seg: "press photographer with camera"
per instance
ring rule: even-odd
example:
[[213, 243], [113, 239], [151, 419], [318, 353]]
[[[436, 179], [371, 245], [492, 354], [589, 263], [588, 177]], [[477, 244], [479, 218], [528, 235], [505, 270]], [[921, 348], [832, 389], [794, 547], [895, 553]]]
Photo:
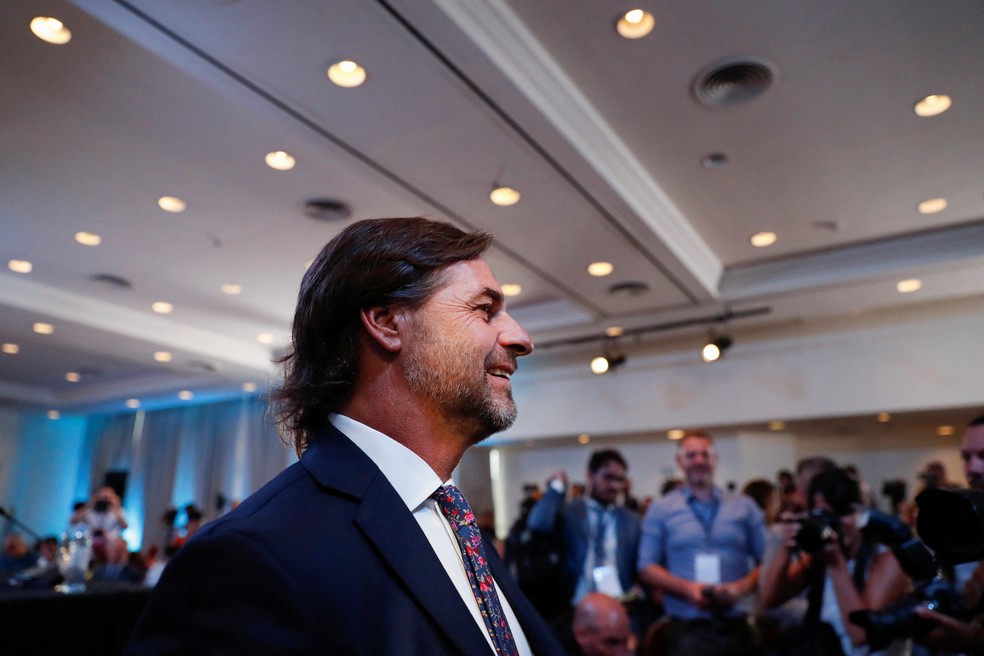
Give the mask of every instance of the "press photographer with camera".
[[[781, 543], [774, 559], [767, 566], [760, 583], [760, 602], [764, 608], [774, 608], [803, 591], [808, 590], [809, 605], [802, 627], [791, 632], [779, 645], [780, 654], [843, 654], [850, 656], [869, 654], [864, 629], [848, 620], [849, 613], [863, 609], [881, 610], [904, 597], [910, 591], [911, 583], [888, 547], [864, 538], [860, 525], [861, 496], [858, 483], [840, 468], [816, 474], [810, 484], [807, 492], [808, 512], [803, 514], [784, 514]], [[899, 639], [878, 653], [886, 656], [906, 653], [906, 642]]]

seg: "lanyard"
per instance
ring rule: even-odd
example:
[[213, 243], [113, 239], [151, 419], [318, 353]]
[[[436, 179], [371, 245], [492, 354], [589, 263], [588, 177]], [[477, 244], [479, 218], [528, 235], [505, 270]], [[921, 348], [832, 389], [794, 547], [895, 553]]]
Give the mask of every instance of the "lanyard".
[[720, 504], [718, 499], [713, 497], [709, 503], [704, 503], [692, 496], [687, 502], [690, 509], [703, 528], [706, 536], [709, 540], [714, 522], [719, 509]]

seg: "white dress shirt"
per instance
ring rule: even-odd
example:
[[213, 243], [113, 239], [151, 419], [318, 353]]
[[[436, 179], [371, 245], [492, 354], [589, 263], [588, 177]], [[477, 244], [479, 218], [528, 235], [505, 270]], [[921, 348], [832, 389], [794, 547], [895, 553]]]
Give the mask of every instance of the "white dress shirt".
[[[443, 485], [454, 484], [453, 478], [443, 482], [428, 464], [411, 450], [382, 433], [344, 415], [334, 414], [329, 417], [332, 425], [344, 434], [364, 452], [379, 468], [413, 515], [458, 592], [494, 652], [494, 647], [469, 581], [457, 539], [446, 519], [430, 495]], [[532, 652], [518, 620], [508, 602], [497, 584], [498, 596], [521, 656], [532, 656]]]

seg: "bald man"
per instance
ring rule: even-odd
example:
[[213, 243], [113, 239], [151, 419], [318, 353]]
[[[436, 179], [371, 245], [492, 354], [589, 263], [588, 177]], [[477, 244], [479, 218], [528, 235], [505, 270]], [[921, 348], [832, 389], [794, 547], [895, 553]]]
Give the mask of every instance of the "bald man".
[[575, 610], [572, 626], [572, 631], [580, 653], [584, 656], [625, 656], [634, 653], [636, 642], [626, 610], [622, 603], [607, 595], [595, 592], [587, 595], [580, 601]]

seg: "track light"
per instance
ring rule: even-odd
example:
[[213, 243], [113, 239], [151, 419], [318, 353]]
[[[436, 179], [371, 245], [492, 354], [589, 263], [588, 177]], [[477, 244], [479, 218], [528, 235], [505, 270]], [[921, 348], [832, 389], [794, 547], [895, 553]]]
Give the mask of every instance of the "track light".
[[714, 336], [707, 342], [703, 345], [700, 351], [701, 360], [708, 363], [717, 361], [734, 342], [729, 336], [721, 335], [723, 336]]
[[604, 349], [603, 354], [596, 356], [591, 360], [590, 367], [594, 374], [601, 375], [615, 369], [626, 362], [626, 356], [614, 344], [606, 343]]

